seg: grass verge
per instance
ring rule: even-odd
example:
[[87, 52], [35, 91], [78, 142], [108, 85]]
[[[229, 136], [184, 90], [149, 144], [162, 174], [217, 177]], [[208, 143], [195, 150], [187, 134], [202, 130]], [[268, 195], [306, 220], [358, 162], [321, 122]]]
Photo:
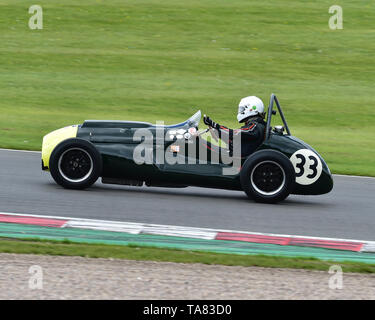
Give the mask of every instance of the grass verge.
[[375, 265], [353, 262], [341, 262], [325, 261], [314, 258], [289, 258], [273, 256], [259, 255], [241, 255], [225, 254], [197, 251], [191, 251], [172, 249], [165, 249], [132, 245], [127, 246], [123, 246], [100, 244], [79, 244], [68, 241], [50, 241], [34, 239], [32, 240], [5, 240], [0, 241], [0, 253], [35, 254], [63, 256], [78, 256], [90, 258], [109, 258], [133, 260], [145, 260], [184, 263], [197, 263], [233, 266], [243, 266], [247, 267], [252, 266], [278, 268], [288, 268], [318, 270], [327, 271], [331, 265], [341, 265], [344, 272], [368, 273], [375, 273]]
[[276, 92], [282, 105], [292, 133], [313, 146], [325, 158], [333, 173], [375, 176], [375, 120], [373, 86], [375, 79], [374, 42], [375, 3], [370, 1], [339, 0], [334, 3], [344, 7], [344, 30], [331, 30], [328, 25], [332, 1], [265, 0], [196, 0], [186, 1], [164, 0], [93, 0], [37, 1], [43, 9], [43, 30], [30, 30], [28, 26], [30, 0], [1, 0], [0, 5], [1, 46], [0, 51], [0, 147], [34, 150], [40, 150], [43, 135], [59, 127], [81, 123], [86, 119], [105, 119], [150, 121], [165, 120], [168, 124], [187, 120], [198, 108], [222, 125], [236, 127], [236, 111], [240, 98], [249, 95], [257, 95], [267, 103], [271, 92]]

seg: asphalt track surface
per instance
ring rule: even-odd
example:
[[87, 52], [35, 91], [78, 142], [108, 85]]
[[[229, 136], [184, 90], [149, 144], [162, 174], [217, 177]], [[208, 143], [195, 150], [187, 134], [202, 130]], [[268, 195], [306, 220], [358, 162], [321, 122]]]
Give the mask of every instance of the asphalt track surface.
[[282, 234], [364, 240], [375, 240], [375, 178], [334, 176], [335, 187], [330, 194], [319, 196], [291, 196], [285, 201], [275, 205], [259, 204], [249, 200], [243, 192], [200, 188], [192, 187], [180, 189], [118, 186], [101, 184], [100, 180], [92, 187], [83, 191], [66, 190], [56, 184], [48, 172], [41, 172], [40, 153], [0, 150], [0, 212], [48, 215], [109, 220], [210, 228]]

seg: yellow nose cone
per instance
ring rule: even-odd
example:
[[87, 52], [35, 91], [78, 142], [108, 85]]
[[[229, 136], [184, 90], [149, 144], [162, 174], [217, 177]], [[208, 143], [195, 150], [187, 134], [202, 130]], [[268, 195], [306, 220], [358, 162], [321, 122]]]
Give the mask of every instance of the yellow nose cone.
[[45, 170], [49, 170], [49, 162], [51, 154], [55, 147], [61, 142], [67, 139], [71, 138], [75, 138], [77, 135], [78, 127], [77, 125], [73, 125], [56, 130], [44, 136], [42, 146], [42, 156], [43, 166]]

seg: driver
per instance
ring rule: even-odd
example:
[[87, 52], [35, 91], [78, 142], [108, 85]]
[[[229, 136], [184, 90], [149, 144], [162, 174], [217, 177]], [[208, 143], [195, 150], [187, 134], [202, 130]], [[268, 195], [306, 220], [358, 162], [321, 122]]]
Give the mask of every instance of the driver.
[[204, 115], [204, 123], [210, 127], [218, 130], [219, 139], [226, 135], [225, 141], [229, 141], [229, 148], [230, 154], [233, 154], [233, 135], [241, 134], [241, 157], [245, 157], [254, 152], [259, 145], [263, 142], [265, 133], [266, 124], [264, 120], [265, 114], [264, 109], [264, 105], [261, 99], [255, 96], [249, 96], [242, 99], [239, 104], [237, 119], [239, 123], [245, 123], [240, 129], [231, 129], [221, 125], [211, 120], [208, 116]]

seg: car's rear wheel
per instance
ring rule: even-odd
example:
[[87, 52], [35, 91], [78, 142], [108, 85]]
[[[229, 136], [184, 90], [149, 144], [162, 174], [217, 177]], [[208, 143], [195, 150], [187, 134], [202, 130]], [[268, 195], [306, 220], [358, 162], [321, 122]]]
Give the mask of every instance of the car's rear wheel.
[[295, 174], [293, 166], [288, 158], [283, 154], [274, 150], [261, 150], [250, 156], [245, 162], [241, 170], [240, 178], [242, 187], [248, 197], [258, 202], [271, 203], [276, 203], [286, 199], [293, 190], [295, 183]]
[[74, 189], [84, 189], [89, 187], [96, 182], [100, 175], [102, 170], [102, 161], [100, 153], [97, 150], [90, 142], [80, 139], [75, 138], [66, 140], [59, 144], [53, 151], [50, 158], [50, 169], [52, 177], [57, 183], [65, 188]]

